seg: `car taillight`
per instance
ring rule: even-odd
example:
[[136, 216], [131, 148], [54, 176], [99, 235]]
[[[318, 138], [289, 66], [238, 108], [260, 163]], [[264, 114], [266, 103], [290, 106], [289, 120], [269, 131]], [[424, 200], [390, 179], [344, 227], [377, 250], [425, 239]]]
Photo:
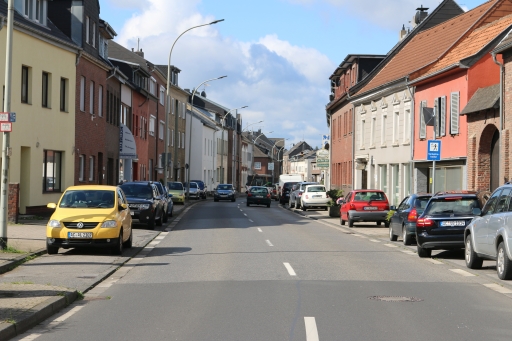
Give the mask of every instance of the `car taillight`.
[[384, 207], [384, 210], [389, 210], [390, 208], [388, 204]]
[[417, 217], [417, 212], [416, 208], [413, 208], [409, 213], [407, 218], [409, 222], [413, 222], [417, 221], [418, 215]]
[[270, 198], [271, 197], [270, 194], [267, 194], [267, 198]]
[[326, 194], [326, 198], [330, 198], [328, 194]]
[[302, 193], [300, 192], [297, 194], [300, 196], [302, 196]]
[[425, 228], [434, 226], [434, 221], [428, 218], [419, 218], [418, 220], [417, 218], [416, 224], [417, 228]]
[[249, 192], [247, 196], [250, 197], [253, 195], [250, 193]]

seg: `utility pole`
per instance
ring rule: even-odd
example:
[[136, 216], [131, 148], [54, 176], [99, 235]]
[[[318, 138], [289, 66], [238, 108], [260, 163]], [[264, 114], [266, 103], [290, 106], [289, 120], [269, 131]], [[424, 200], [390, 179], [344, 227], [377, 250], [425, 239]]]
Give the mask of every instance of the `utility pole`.
[[[2, 167], [0, 193], [0, 249], [5, 249], [7, 246], [8, 236], [7, 238], [8, 198], [8, 191], [9, 165], [8, 161], [9, 138], [9, 132], [4, 132], [2, 140]], [[8, 7], [7, 29], [6, 50], [5, 79], [5, 91], [4, 112], [10, 112], [11, 106], [11, 90], [12, 68], [12, 49], [14, 10], [14, 0], [8, 0]]]

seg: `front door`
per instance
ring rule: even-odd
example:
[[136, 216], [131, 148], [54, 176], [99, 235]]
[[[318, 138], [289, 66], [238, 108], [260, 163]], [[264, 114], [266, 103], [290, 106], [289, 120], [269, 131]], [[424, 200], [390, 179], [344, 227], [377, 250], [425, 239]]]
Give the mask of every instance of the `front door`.
[[490, 172], [491, 176], [490, 183], [490, 191], [494, 191], [495, 189], [499, 187], [500, 183], [499, 174], [499, 160], [500, 156], [499, 145], [499, 133], [500, 132], [496, 131], [493, 136], [491, 143], [491, 153]]
[[368, 181], [367, 171], [368, 170], [364, 169], [362, 171], [362, 185], [361, 189], [368, 189], [367, 181]]

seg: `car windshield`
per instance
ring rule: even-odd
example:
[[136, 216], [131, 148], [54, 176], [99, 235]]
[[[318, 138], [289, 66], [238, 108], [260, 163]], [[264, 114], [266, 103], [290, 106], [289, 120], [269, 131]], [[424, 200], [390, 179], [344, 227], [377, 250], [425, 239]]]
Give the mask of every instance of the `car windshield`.
[[430, 200], [430, 197], [417, 197], [414, 203], [414, 207], [415, 207], [418, 213], [422, 213], [425, 209], [429, 200]]
[[283, 186], [284, 189], [289, 189], [294, 185], [297, 183], [295, 182], [291, 183], [285, 183]]
[[354, 199], [354, 201], [363, 201], [367, 202], [372, 201], [381, 201], [386, 200], [383, 192], [376, 192], [368, 191], [366, 192], [356, 192]]
[[218, 185], [217, 189], [220, 190], [231, 190], [232, 188], [232, 186], [230, 185]]
[[99, 190], [71, 190], [65, 192], [61, 201], [58, 207], [65, 208], [113, 208], [115, 203], [115, 191]]
[[183, 184], [181, 183], [168, 183], [168, 186], [170, 190], [183, 190]]
[[268, 194], [268, 190], [266, 188], [262, 188], [260, 187], [256, 188], [252, 187], [250, 191], [252, 194], [259, 195], [266, 195]]
[[325, 187], [323, 186], [309, 186], [307, 190], [309, 192], [326, 192]]
[[424, 213], [430, 215], [457, 214], [472, 214], [472, 208], [479, 208], [479, 204], [477, 198], [447, 197], [449, 198], [444, 198], [432, 199], [429, 204]]
[[192, 183], [191, 181], [190, 186], [190, 188], [193, 189], [195, 188], [196, 190], [198, 187], [197, 183]]
[[152, 188], [148, 185], [123, 184], [125, 185], [121, 185], [122, 190], [123, 190], [127, 197], [146, 199], [152, 199], [153, 197], [153, 193]]

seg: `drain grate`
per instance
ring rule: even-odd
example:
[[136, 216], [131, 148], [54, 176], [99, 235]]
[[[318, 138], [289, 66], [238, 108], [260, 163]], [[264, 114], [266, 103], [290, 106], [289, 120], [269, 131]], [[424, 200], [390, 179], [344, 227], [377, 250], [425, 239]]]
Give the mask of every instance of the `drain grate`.
[[388, 302], [420, 302], [424, 300], [419, 298], [414, 297], [394, 296], [371, 296], [367, 299], [374, 300]]

